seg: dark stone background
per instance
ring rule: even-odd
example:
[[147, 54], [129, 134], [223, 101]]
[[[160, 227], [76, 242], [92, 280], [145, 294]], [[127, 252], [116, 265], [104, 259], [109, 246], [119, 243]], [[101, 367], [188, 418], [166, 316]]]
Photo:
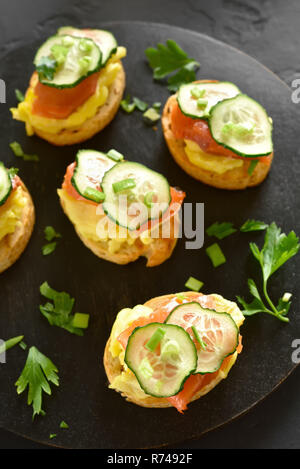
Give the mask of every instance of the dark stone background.
[[[95, 26], [97, 22], [115, 20], [139, 20], [172, 24], [207, 34], [234, 46], [251, 55], [273, 71], [289, 85], [300, 72], [299, 52], [300, 48], [300, 0], [209, 0], [209, 2], [201, 0], [64, 0], [0, 0], [0, 53], [7, 52], [24, 40], [31, 40], [41, 35], [44, 24], [53, 24], [53, 29], [73, 19], [73, 24], [83, 24], [80, 19], [83, 11], [86, 20], [85, 27], [90, 24]], [[248, 414], [226, 426], [203, 436], [200, 440], [183, 443], [177, 448], [300, 448], [300, 399], [299, 368], [280, 388]], [[43, 448], [45, 447], [4, 431], [0, 429], [0, 448]]]

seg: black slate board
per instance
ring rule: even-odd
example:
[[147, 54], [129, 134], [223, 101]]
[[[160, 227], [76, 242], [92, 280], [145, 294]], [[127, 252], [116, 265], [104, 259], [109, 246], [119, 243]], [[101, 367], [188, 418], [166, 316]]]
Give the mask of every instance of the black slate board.
[[[174, 163], [168, 152], [160, 129], [156, 132], [144, 125], [139, 112], [129, 116], [120, 111], [111, 125], [97, 136], [82, 145], [64, 149], [56, 148], [37, 138], [26, 138], [23, 124], [11, 121], [8, 108], [15, 104], [14, 88], [24, 89], [32, 70], [31, 62], [36, 46], [55, 30], [46, 27], [39, 41], [13, 49], [0, 61], [0, 75], [7, 85], [7, 105], [0, 105], [1, 131], [1, 158], [8, 165], [18, 165], [22, 177], [30, 190], [36, 205], [37, 221], [30, 245], [19, 261], [1, 277], [0, 334], [4, 339], [24, 333], [27, 344], [36, 346], [59, 367], [60, 387], [53, 390], [53, 397], [43, 399], [47, 415], [31, 422], [31, 409], [26, 404], [26, 395], [18, 397], [13, 385], [22, 370], [26, 356], [17, 346], [7, 353], [7, 363], [1, 365], [0, 399], [1, 405], [0, 426], [43, 443], [49, 443], [49, 433], [59, 434], [50, 444], [75, 448], [126, 448], [155, 447], [189, 439], [224, 423], [246, 411], [271, 392], [295, 367], [291, 360], [292, 340], [300, 336], [300, 319], [296, 309], [299, 299], [299, 258], [292, 259], [270, 283], [270, 295], [276, 298], [284, 291], [294, 291], [294, 301], [288, 326], [266, 316], [248, 319], [242, 329], [244, 350], [228, 378], [208, 395], [190, 406], [184, 417], [172, 409], [144, 409], [125, 402], [119, 395], [107, 388], [107, 380], [102, 365], [103, 350], [116, 314], [124, 306], [132, 306], [158, 295], [181, 290], [188, 276], [192, 275], [205, 281], [205, 292], [217, 292], [232, 300], [236, 294], [247, 295], [246, 278], [259, 278], [257, 266], [249, 254], [248, 243], [250, 239], [262, 243], [263, 235], [233, 235], [221, 243], [228, 260], [227, 264], [214, 270], [203, 250], [191, 251], [184, 250], [184, 240], [180, 241], [171, 259], [157, 268], [146, 269], [144, 260], [122, 267], [100, 260], [82, 245], [69, 222], [60, 209], [56, 189], [61, 183], [66, 166], [72, 161], [78, 148], [93, 148], [105, 151], [114, 147], [126, 155], [127, 159], [143, 163], [165, 174], [172, 185], [180, 185], [187, 193], [187, 202], [205, 202], [205, 224], [226, 220], [234, 222], [238, 227], [247, 218], [261, 219], [267, 222], [275, 221], [286, 231], [293, 229], [299, 233], [299, 185], [296, 177], [299, 172], [298, 137], [299, 110], [291, 101], [291, 90], [273, 74], [252, 58], [209, 37], [175, 27], [148, 23], [120, 22], [84, 26], [110, 28], [120, 43], [128, 48], [128, 56], [124, 62], [127, 73], [127, 91], [149, 102], [164, 101], [169, 97], [166, 87], [153, 82], [144, 57], [144, 49], [170, 38], [175, 40], [191, 55], [202, 63], [198, 78], [213, 78], [234, 81], [243, 91], [261, 102], [274, 120], [275, 161], [270, 176], [260, 187], [240, 192], [225, 192], [205, 186], [189, 177]], [[76, 311], [91, 313], [90, 327], [83, 337], [76, 337], [58, 328], [50, 327], [37, 309], [40, 303], [39, 286], [45, 279], [57, 290], [65, 290], [76, 297]], [[55, 253], [48, 257], [42, 257], [43, 229], [49, 223], [64, 235]], [[27, 153], [39, 153], [41, 162], [37, 164], [18, 161], [11, 153], [7, 145], [14, 140], [20, 141]], [[69, 430], [58, 430], [62, 419], [70, 424]]]

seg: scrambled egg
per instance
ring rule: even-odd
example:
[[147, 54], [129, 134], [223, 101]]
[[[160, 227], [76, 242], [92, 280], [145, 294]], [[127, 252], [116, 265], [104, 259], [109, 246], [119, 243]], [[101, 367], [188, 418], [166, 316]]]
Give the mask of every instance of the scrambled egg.
[[[111, 332], [110, 341], [110, 346], [109, 350], [113, 358], [119, 357], [118, 358], [124, 371], [113, 380], [109, 387], [115, 390], [126, 394], [137, 400], [145, 399], [149, 397], [141, 388], [134, 374], [129, 370], [124, 361], [125, 351], [117, 339], [121, 332], [128, 328], [135, 320], [143, 316], [148, 316], [154, 311], [150, 308], [142, 305], [138, 305], [131, 309], [129, 308], [122, 309], [117, 316]], [[221, 296], [216, 294], [212, 294], [215, 301], [215, 310], [219, 312], [226, 312], [232, 316], [238, 327], [242, 325], [244, 318], [236, 303], [226, 300]], [[224, 380], [237, 359], [237, 353], [236, 351], [228, 362], [226, 367], [219, 371], [219, 376]]]
[[96, 92], [88, 99], [73, 113], [67, 119], [61, 119], [47, 118], [32, 114], [32, 105], [35, 97], [33, 88], [29, 88], [26, 94], [25, 100], [18, 105], [18, 108], [10, 108], [14, 119], [25, 122], [27, 135], [32, 137], [35, 128], [48, 133], [56, 134], [65, 129], [71, 130], [79, 127], [88, 119], [92, 117], [96, 114], [99, 107], [104, 105], [109, 95], [109, 86], [113, 83], [121, 68], [120, 60], [126, 56], [126, 48], [122, 47], [118, 47], [116, 52], [101, 71], [99, 77]]
[[[113, 254], [118, 251], [123, 247], [125, 243], [130, 246], [136, 241], [136, 237], [126, 229], [119, 226], [109, 220], [102, 211], [101, 207], [84, 201], [74, 199], [63, 189], [58, 189], [58, 194], [64, 206], [64, 208], [69, 218], [76, 228], [79, 233], [84, 237], [96, 242], [102, 241], [107, 243], [107, 249], [109, 253]], [[150, 244], [153, 240], [149, 236], [147, 231], [146, 231], [140, 235], [140, 240], [145, 244]]]
[[197, 143], [189, 140], [184, 140], [185, 144], [185, 152], [190, 162], [195, 165], [205, 170], [214, 172], [218, 174], [222, 174], [230, 170], [243, 166], [243, 160], [241, 159], [228, 157], [217, 155], [209, 154], [204, 152]]
[[13, 191], [4, 205], [0, 206], [0, 242], [6, 235], [14, 233], [20, 221], [22, 215], [22, 211], [26, 203], [26, 199], [23, 195], [22, 187], [19, 186], [16, 190]]

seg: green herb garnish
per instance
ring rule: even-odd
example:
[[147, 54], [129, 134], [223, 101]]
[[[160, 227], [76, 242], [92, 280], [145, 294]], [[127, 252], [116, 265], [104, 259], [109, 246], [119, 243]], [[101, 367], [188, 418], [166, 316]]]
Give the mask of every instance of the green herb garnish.
[[148, 104], [145, 102], [136, 97], [133, 97], [133, 101], [136, 106], [137, 109], [142, 112], [145, 112], [148, 107]]
[[25, 98], [24, 94], [18, 89], [15, 89], [15, 93], [16, 97], [19, 102], [23, 102]]
[[52, 433], [49, 435], [49, 439], [52, 439], [56, 437], [58, 435], [54, 433]]
[[45, 256], [50, 254], [55, 251], [57, 244], [57, 242], [55, 241], [53, 242], [45, 244], [47, 245], [42, 246], [42, 254]]
[[24, 351], [25, 350], [27, 349], [27, 345], [22, 339], [21, 342], [20, 341], [18, 345], [20, 346], [20, 349], [21, 347]]
[[88, 328], [90, 314], [79, 313], [75, 313], [73, 320], [73, 326], [76, 328], [84, 329]]
[[56, 232], [56, 230], [51, 226], [46, 226], [44, 230], [45, 238], [49, 242], [56, 238], [60, 238], [63, 236], [60, 233]]
[[220, 247], [217, 243], [215, 243], [207, 248], [206, 247], [206, 252], [212, 263], [214, 267], [217, 267], [225, 263], [226, 261], [226, 259]]
[[[279, 299], [276, 307], [269, 296], [267, 289], [267, 284], [270, 277], [286, 262], [298, 252], [300, 247], [299, 239], [293, 230], [287, 235], [281, 231], [274, 221], [268, 228], [265, 236], [263, 248], [260, 251], [258, 247], [255, 243], [250, 243], [250, 249], [253, 255], [260, 265], [263, 279], [262, 291], [265, 299], [263, 300], [253, 279], [248, 279], [248, 284], [249, 290], [254, 299], [251, 303], [246, 303], [243, 298], [237, 296], [238, 300], [244, 308], [243, 314], [248, 316], [260, 313], [267, 313], [284, 322], [290, 321], [286, 316], [290, 307], [290, 301], [283, 301], [283, 297]], [[268, 306], [265, 306], [265, 300]]]
[[9, 177], [10, 175], [10, 177], [12, 181], [17, 174], [18, 174], [19, 170], [18, 168], [10, 167], [12, 168], [8, 169]]
[[152, 126], [153, 125], [160, 120], [160, 115], [154, 108], [150, 108], [143, 114], [144, 122], [147, 124]]
[[38, 162], [39, 160], [39, 159], [38, 155], [32, 154], [33, 155], [25, 154], [21, 146], [18, 142], [13, 142], [9, 145], [15, 156], [23, 158], [24, 161], [34, 161]]
[[261, 221], [250, 219], [249, 219], [241, 226], [240, 231], [243, 232], [262, 231], [266, 229], [269, 225]]
[[175, 41], [169, 39], [166, 41], [166, 45], [158, 44], [156, 49], [152, 47], [146, 49], [145, 53], [149, 61], [149, 65], [153, 70], [153, 75], [154, 79], [159, 80], [164, 78], [174, 72], [178, 72], [168, 78], [168, 89], [171, 91], [177, 91], [181, 85], [196, 80], [195, 70], [201, 65], [198, 62], [188, 56]]
[[194, 291], [199, 292], [202, 287], [204, 284], [203, 282], [193, 277], [189, 277], [189, 278], [185, 284], [185, 287], [189, 289], [190, 290]]
[[60, 426], [60, 428], [64, 429], [68, 429], [69, 427], [69, 426], [65, 421], [61, 421]]
[[114, 192], [116, 193], [136, 187], [136, 183], [134, 179], [133, 178], [129, 178], [112, 184]]
[[136, 105], [133, 101], [131, 104], [131, 98], [129, 94], [127, 94], [125, 98], [126, 99], [121, 100], [120, 105], [123, 110], [127, 113], [132, 113], [135, 109]]
[[207, 345], [207, 344], [202, 341], [202, 339], [199, 334], [195, 326], [193, 326], [191, 327], [195, 337], [199, 344], [200, 344], [201, 348], [205, 350]]
[[258, 163], [259, 162], [254, 160], [252, 161], [251, 162], [248, 168], [248, 174], [251, 175], [252, 175]]
[[52, 57], [41, 57], [41, 58], [37, 65], [36, 64], [36, 69], [38, 73], [40, 81], [44, 79], [51, 81], [53, 79], [59, 65], [56, 60], [51, 58]]
[[44, 305], [40, 305], [40, 312], [45, 316], [51, 326], [52, 325], [57, 326], [67, 330], [71, 333], [81, 336], [83, 335], [83, 330], [77, 326], [76, 328], [73, 323], [74, 319], [74, 315], [71, 314], [73, 307], [75, 299], [71, 297], [68, 293], [62, 292], [58, 292], [50, 287], [48, 283], [44, 282], [40, 287], [40, 293], [45, 297], [53, 302], [53, 303], [48, 302]]
[[10, 349], [16, 345], [21, 342], [24, 337], [23, 335], [21, 336], [19, 336], [9, 339], [0, 345], [0, 355], [4, 353], [6, 351]]
[[51, 391], [50, 382], [59, 387], [59, 378], [57, 374], [58, 370], [51, 360], [40, 352], [36, 347], [32, 346], [29, 350], [25, 366], [20, 376], [15, 384], [17, 387], [17, 393], [20, 394], [29, 386], [27, 404], [33, 406], [33, 418], [39, 414], [43, 414], [42, 407], [42, 393], [43, 391], [49, 395], [51, 395]]
[[107, 152], [107, 156], [114, 161], [119, 162], [124, 160], [124, 155], [114, 149], [112, 149]]
[[159, 327], [158, 327], [151, 337], [145, 345], [145, 346], [149, 351], [154, 352], [156, 348], [163, 338], [166, 332], [165, 330]]
[[233, 227], [233, 223], [228, 222], [218, 223], [220, 222], [216, 222], [206, 229], [206, 234], [209, 236], [214, 236], [220, 240], [236, 232], [237, 230]]
[[90, 187], [87, 187], [85, 191], [84, 192], [84, 196], [89, 199], [97, 203], [100, 203], [104, 201], [105, 200], [105, 196], [104, 192], [98, 190]]

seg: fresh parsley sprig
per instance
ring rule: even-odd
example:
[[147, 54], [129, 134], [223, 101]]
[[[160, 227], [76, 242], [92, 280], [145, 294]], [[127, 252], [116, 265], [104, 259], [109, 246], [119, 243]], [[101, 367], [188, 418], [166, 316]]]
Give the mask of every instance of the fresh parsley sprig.
[[150, 67], [153, 69], [153, 76], [155, 80], [160, 80], [175, 72], [177, 72], [167, 79], [168, 89], [173, 92], [177, 91], [181, 85], [195, 80], [196, 78], [195, 70], [199, 68], [200, 64], [194, 59], [189, 57], [185, 51], [173, 40], [170, 39], [166, 41], [166, 45], [158, 43], [156, 49], [152, 47], [146, 49], [145, 53], [148, 59]]
[[44, 415], [44, 411], [42, 409], [42, 393], [44, 392], [49, 395], [52, 393], [50, 383], [59, 386], [58, 370], [51, 360], [40, 352], [36, 347], [32, 346], [29, 350], [26, 362], [21, 374], [15, 384], [17, 387], [17, 393], [20, 394], [25, 391], [28, 386], [28, 393], [27, 404], [33, 406], [33, 420], [36, 415]]
[[[52, 301], [52, 303], [48, 302], [43, 305], [40, 305], [40, 311], [48, 321], [50, 325], [57, 326], [67, 330], [71, 333], [81, 336], [83, 335], [83, 329], [88, 326], [80, 327], [75, 325], [79, 323], [76, 320], [74, 326], [74, 318], [77, 318], [76, 313], [75, 315], [71, 314], [75, 300], [68, 293], [64, 292], [59, 292], [50, 287], [48, 283], [44, 282], [40, 287], [40, 292], [43, 296]], [[82, 315], [80, 316], [90, 316], [88, 315]]]
[[248, 316], [260, 313], [267, 313], [272, 315], [281, 321], [288, 322], [289, 320], [286, 316], [290, 308], [291, 301], [286, 299], [284, 294], [279, 300], [276, 307], [270, 297], [267, 289], [268, 281], [273, 274], [286, 262], [298, 252], [300, 247], [299, 239], [293, 230], [287, 235], [281, 231], [274, 221], [269, 226], [266, 232], [263, 248], [260, 250], [256, 243], [250, 242], [250, 249], [253, 255], [260, 265], [263, 279], [262, 291], [265, 299], [263, 300], [253, 279], [248, 279], [248, 284], [249, 290], [254, 299], [251, 303], [247, 303], [243, 298], [237, 296], [238, 300], [244, 308], [243, 314]]

